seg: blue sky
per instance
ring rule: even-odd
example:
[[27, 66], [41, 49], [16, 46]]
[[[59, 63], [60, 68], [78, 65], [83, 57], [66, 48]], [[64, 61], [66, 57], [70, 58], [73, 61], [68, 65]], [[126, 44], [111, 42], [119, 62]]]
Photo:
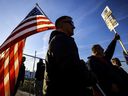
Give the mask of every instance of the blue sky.
[[[0, 11], [1, 15], [0, 22], [0, 43], [1, 45], [6, 38], [7, 38], [12, 31], [24, 18], [35, 5], [37, 2], [45, 13], [50, 19], [53, 23], [59, 17], [64, 15], [68, 15], [72, 17], [76, 28], [74, 37], [79, 49], [80, 58], [85, 60], [86, 61], [87, 61], [87, 57], [91, 55], [91, 48], [93, 44], [100, 44], [106, 49], [108, 44], [110, 43], [114, 36], [114, 32], [110, 32], [106, 25], [105, 24], [101, 16], [101, 14], [106, 5], [110, 6], [109, 7], [113, 12], [113, 14], [119, 23], [119, 25], [116, 29], [116, 31], [120, 34], [122, 42], [123, 42], [127, 50], [128, 48], [128, 38], [127, 40], [128, 34], [128, 0], [0, 0]], [[25, 55], [26, 54], [34, 55], [36, 50], [37, 52], [37, 56], [40, 57], [45, 58], [46, 53], [48, 45], [49, 34], [51, 33], [51, 29], [50, 31], [47, 31], [33, 35], [27, 38], [26, 45], [24, 51]], [[118, 41], [114, 55], [114, 57], [117, 57], [121, 59], [119, 60], [124, 60], [124, 58], [122, 52], [122, 48]], [[27, 57], [26, 66], [27, 70], [32, 70], [34, 60], [31, 58]], [[126, 70], [128, 70], [128, 66], [124, 62], [122, 67]], [[35, 61], [38, 62], [38, 60]]]

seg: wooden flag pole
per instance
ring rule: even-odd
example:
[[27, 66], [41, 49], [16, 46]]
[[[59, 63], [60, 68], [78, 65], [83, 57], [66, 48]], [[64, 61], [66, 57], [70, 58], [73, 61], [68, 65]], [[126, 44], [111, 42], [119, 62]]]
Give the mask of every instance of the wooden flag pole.
[[[120, 38], [119, 41], [119, 42], [123, 49], [126, 54], [128, 55], [128, 53], [122, 41], [121, 40]], [[113, 29], [114, 33], [116, 34], [117, 33], [115, 29]]]

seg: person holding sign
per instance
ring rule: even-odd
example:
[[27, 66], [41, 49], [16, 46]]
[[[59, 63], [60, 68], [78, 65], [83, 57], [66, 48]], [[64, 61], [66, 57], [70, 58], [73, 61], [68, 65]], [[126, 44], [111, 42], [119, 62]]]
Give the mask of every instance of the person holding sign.
[[93, 55], [87, 58], [89, 59], [88, 61], [88, 65], [93, 72], [94, 72], [98, 79], [98, 82], [100, 83], [98, 83], [101, 88], [106, 95], [107, 96], [116, 96], [115, 93], [116, 95], [119, 91], [118, 83], [120, 82], [118, 75], [114, 72], [112, 67], [111, 60], [112, 57], [114, 52], [117, 40], [121, 39], [119, 38], [121, 37], [117, 34], [115, 34], [115, 37], [109, 45], [107, 49], [104, 52], [104, 50], [99, 44], [93, 45], [92, 49], [92, 53]]

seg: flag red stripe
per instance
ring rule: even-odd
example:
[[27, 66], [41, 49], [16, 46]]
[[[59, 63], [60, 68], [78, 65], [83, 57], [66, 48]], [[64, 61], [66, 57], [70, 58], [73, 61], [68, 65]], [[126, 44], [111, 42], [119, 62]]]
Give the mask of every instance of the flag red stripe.
[[9, 75], [9, 62], [8, 55], [9, 57], [9, 52], [8, 49], [5, 53], [5, 57], [8, 57], [3, 59], [5, 59], [4, 64], [4, 85], [5, 91], [4, 89], [5, 93], [5, 96], [10, 96], [10, 88]]
[[[48, 18], [41, 16], [36, 16], [30, 19], [29, 19], [25, 20], [27, 19], [23, 20], [24, 21], [17, 26], [18, 27], [28, 22], [35, 20], [35, 19], [39, 20], [43, 19], [42, 20], [50, 20]], [[50, 21], [46, 21], [48, 22]], [[16, 29], [16, 28], [15, 27], [15, 29]]]
[[5, 91], [4, 89], [5, 93], [5, 96], [10, 96], [10, 90], [9, 79], [5, 85], [4, 83], [4, 85]]
[[2, 96], [6, 95], [4, 93], [4, 74], [3, 76], [4, 70], [4, 63], [3, 65], [4, 59], [0, 59], [1, 64], [0, 65], [0, 95]]
[[[25, 27], [21, 28], [15, 32], [14, 32], [16, 29], [13, 31], [11, 35], [7, 38], [5, 42], [10, 38], [17, 34], [17, 33], [21, 33], [20, 32], [31, 27], [45, 24], [52, 24], [52, 22], [50, 21], [37, 21], [40, 23], [38, 24], [37, 22], [27, 25], [29, 26], [23, 26]], [[32, 19], [36, 21], [39, 20], [38, 18], [40, 17], [37, 17]], [[20, 24], [19, 27], [23, 25], [24, 24]], [[32, 22], [31, 20], [30, 22]], [[49, 27], [48, 25], [47, 27]], [[40, 19], [40, 20], [41, 20], [42, 19]], [[27, 23], [27, 22], [26, 21], [26, 23]], [[54, 26], [54, 25], [53, 24], [53, 26]], [[17, 26], [17, 28], [18, 28], [18, 27]], [[4, 44], [4, 43], [3, 42], [3, 44]]]
[[[18, 26], [19, 28], [19, 26], [31, 21], [35, 20], [36, 17], [36, 19], [49, 20], [47, 17], [43, 17], [42, 15], [38, 15], [36, 16], [31, 17], [33, 18], [24, 19]], [[15, 29], [16, 29], [16, 28], [15, 27]]]
[[8, 69], [8, 64], [6, 68], [4, 68], [4, 78], [7, 76], [9, 68]]
[[[27, 32], [23, 33], [23, 35], [20, 35], [20, 36], [16, 37], [16, 39], [9, 41], [8, 43], [11, 43], [11, 44], [6, 44], [2, 46], [1, 47], [0, 49], [2, 49], [0, 50], [0, 53], [2, 53], [2, 51], [4, 51], [5, 49], [8, 48], [11, 44], [15, 44], [16, 42], [18, 42], [17, 40], [21, 40], [21, 39], [17, 39], [17, 38], [24, 37], [25, 38], [28, 37], [29, 35], [26, 35], [27, 34]], [[41, 29], [43, 29], [42, 31], [44, 31], [44, 30], [55, 29], [55, 26], [49, 26], [48, 27], [46, 26], [46, 27], [42, 27]], [[35, 30], [34, 31], [32, 30], [32, 31], [30, 31], [30, 32], [28, 31], [30, 33], [30, 35], [34, 34], [39, 32], [35, 32]], [[23, 36], [23, 35], [26, 35], [26, 36]], [[21, 33], [19, 32], [19, 33]], [[22, 38], [22, 39], [24, 39]], [[7, 40], [6, 41], [7, 42]], [[13, 36], [14, 37], [14, 36]], [[10, 38], [9, 38], [10, 39]]]
[[10, 92], [13, 93], [14, 92], [13, 88], [14, 90], [15, 80], [15, 75], [14, 62], [15, 62], [14, 57], [14, 47], [16, 46], [11, 46], [9, 52], [10, 61], [9, 64], [9, 71], [10, 69], [9, 75], [10, 79], [9, 77], [10, 81]]
[[10, 46], [21, 40], [23, 39], [21, 38], [25, 38], [33, 34], [43, 31], [55, 28], [54, 26], [50, 26], [52, 27], [47, 28], [49, 27], [44, 27], [31, 31], [27, 32], [14, 40], [13, 42], [10, 42], [7, 44], [2, 48], [1, 47], [0, 54], [2, 49], [3, 50], [4, 50]]
[[52, 25], [52, 22], [48, 20], [48, 18], [40, 16], [35, 16], [32, 18], [23, 20], [13, 31], [12, 33], [19, 27], [29, 22], [31, 22], [35, 20], [41, 20], [45, 22], [51, 22]]
[[[16, 35], [17, 34], [18, 34], [24, 30], [29, 28], [32, 27], [44, 24], [51, 24], [51, 22], [47, 22], [41, 21], [40, 22], [36, 22], [28, 25], [18, 30], [9, 36], [9, 38], [10, 38]], [[7, 38], [7, 40], [8, 40], [8, 39]]]
[[3, 62], [4, 68], [4, 79], [7, 75], [9, 70], [8, 63], [9, 65], [8, 59], [9, 51], [7, 49], [5, 52], [5, 57], [3, 58], [4, 60], [4, 64]]
[[[10, 74], [9, 75], [10, 75], [10, 78], [9, 78], [10, 83], [7, 83], [7, 90], [9, 90], [9, 88], [8, 87], [10, 87], [10, 93], [12, 94], [14, 92], [14, 86], [18, 76], [18, 73], [19, 73], [19, 68], [21, 66], [21, 59], [22, 59], [23, 47], [24, 47], [24, 42], [25, 40], [23, 40], [19, 42], [18, 47], [17, 47], [17, 50], [14, 55], [14, 51], [15, 49], [14, 48], [15, 48], [16, 44], [10, 47], [9, 52], [10, 52], [9, 57], [10, 57], [9, 68], [12, 68], [10, 69], [10, 72], [9, 72]], [[15, 70], [15, 68], [14, 67], [15, 65], [14, 64], [15, 61], [14, 61], [14, 57], [20, 59], [18, 65], [17, 69]], [[18, 55], [17, 56], [15, 54], [18, 54], [18, 52], [21, 54], [18, 56]], [[14, 76], [17, 75], [17, 77]], [[17, 72], [15, 73], [16, 70]], [[13, 72], [11, 72], [12, 70]], [[19, 51], [18, 51], [19, 50]], [[18, 58], [19, 57], [19, 58]], [[18, 70], [18, 71], [17, 70]], [[12, 74], [11, 74], [12, 73]]]
[[[15, 69], [15, 77], [16, 79], [15, 79], [15, 84], [17, 80], [18, 74], [19, 73], [19, 67], [21, 66], [21, 62], [22, 62], [23, 49], [25, 44], [25, 39], [19, 42], [18, 42], [18, 49], [16, 54], [18, 54], [18, 62], [19, 62], [17, 68]], [[15, 58], [16, 58], [16, 57]], [[16, 60], [16, 59], [15, 60]]]
[[[55, 29], [55, 27], [51, 21], [45, 16], [44, 16], [36, 6], [26, 17], [12, 32], [11, 34], [0, 47], [0, 55], [3, 57], [1, 58], [0, 59], [0, 96], [11, 96], [14, 91], [14, 86], [16, 83], [19, 72], [20, 66], [21, 68], [22, 60], [23, 50], [25, 43], [25, 38], [33, 34], [38, 33], [42, 31], [48, 30], [51, 29]], [[3, 54], [5, 55], [2, 56], [2, 54]]]
[[[19, 72], [19, 66], [18, 66], [19, 64], [16, 63], [20, 63], [18, 62], [19, 60], [18, 59], [19, 56], [18, 56], [18, 49], [17, 52], [14, 54], [14, 60], [16, 61], [14, 62], [14, 70], [15, 70], [15, 85], [17, 80], [16, 80], [18, 76], [18, 72]], [[19, 42], [18, 45], [19, 45]], [[22, 47], [21, 48], [22, 48]], [[22, 49], [21, 49], [22, 50]]]
[[55, 26], [50, 26], [52, 27], [47, 28], [49, 27], [38, 28], [37, 31], [38, 32], [47, 30], [54, 29], [55, 29]]

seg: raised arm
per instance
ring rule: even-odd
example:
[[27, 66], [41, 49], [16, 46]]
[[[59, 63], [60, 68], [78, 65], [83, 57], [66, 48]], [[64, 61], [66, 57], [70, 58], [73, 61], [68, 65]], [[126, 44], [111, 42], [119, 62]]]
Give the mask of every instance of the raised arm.
[[112, 60], [111, 59], [114, 53], [116, 45], [117, 40], [121, 39], [120, 38], [120, 36], [116, 33], [114, 38], [108, 46], [105, 52], [105, 56], [108, 60]]

